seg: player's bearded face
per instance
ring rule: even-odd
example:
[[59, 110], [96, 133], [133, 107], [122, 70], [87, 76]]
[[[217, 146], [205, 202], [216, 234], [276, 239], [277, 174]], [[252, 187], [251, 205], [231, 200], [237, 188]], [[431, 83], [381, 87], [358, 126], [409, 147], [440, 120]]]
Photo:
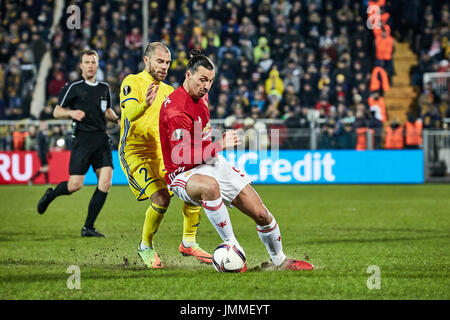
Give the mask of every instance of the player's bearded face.
[[157, 81], [162, 81], [166, 78], [171, 61], [171, 57], [170, 53], [163, 50], [156, 49], [154, 53], [150, 59], [148, 59], [148, 63], [147, 70], [152, 77]]
[[189, 94], [195, 99], [199, 99], [209, 92], [213, 82], [215, 74], [214, 70], [209, 70], [201, 66], [200, 66], [196, 72], [192, 73], [188, 70], [187, 75]]

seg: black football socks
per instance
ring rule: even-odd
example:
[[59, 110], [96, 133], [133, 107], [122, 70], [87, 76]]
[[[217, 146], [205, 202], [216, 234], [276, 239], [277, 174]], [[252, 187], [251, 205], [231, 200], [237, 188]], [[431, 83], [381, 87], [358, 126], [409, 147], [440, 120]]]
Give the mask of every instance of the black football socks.
[[91, 229], [93, 229], [93, 226], [96, 219], [105, 202], [108, 193], [100, 191], [97, 187], [90, 201], [88, 209], [88, 214], [85, 223], [84, 227]]
[[53, 201], [56, 197], [63, 195], [67, 195], [71, 194], [68, 190], [68, 181], [64, 181], [64, 182], [59, 183], [49, 195], [49, 202]]

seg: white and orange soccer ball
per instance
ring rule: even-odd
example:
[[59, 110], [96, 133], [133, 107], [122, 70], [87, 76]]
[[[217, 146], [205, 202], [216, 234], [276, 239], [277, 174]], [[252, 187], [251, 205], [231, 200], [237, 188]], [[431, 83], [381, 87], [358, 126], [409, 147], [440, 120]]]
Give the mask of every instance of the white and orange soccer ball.
[[212, 260], [214, 268], [219, 272], [245, 272], [247, 269], [246, 262], [246, 258], [244, 250], [239, 245], [231, 243], [225, 242], [219, 245], [214, 251], [212, 256]]

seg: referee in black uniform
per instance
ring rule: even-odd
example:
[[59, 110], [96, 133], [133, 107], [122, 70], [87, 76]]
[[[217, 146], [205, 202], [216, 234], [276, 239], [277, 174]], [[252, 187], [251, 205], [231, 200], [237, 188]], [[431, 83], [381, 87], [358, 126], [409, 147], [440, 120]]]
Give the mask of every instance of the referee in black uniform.
[[38, 213], [43, 214], [51, 202], [58, 196], [71, 194], [81, 189], [85, 176], [91, 164], [96, 174], [98, 179], [98, 185], [90, 201], [86, 220], [81, 232], [81, 236], [88, 236], [105, 237], [94, 228], [94, 223], [104, 203], [111, 184], [113, 170], [111, 142], [106, 130], [106, 120], [120, 124], [120, 120], [111, 107], [111, 96], [109, 86], [106, 82], [97, 81], [95, 77], [98, 67], [99, 57], [95, 50], [85, 50], [80, 55], [80, 67], [82, 75], [81, 79], [68, 84], [61, 91], [58, 104], [55, 108], [53, 114], [55, 118], [69, 118], [73, 119], [72, 128], [72, 143], [69, 170], [70, 177], [68, 181], [62, 182], [55, 187], [47, 190], [38, 203]]

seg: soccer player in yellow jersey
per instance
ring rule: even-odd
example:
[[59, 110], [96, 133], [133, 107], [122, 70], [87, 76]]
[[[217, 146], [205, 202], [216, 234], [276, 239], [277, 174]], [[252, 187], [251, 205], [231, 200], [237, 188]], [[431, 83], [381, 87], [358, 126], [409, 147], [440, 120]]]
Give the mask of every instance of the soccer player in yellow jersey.
[[[159, 136], [159, 116], [161, 105], [165, 99], [174, 89], [163, 82], [167, 75], [171, 60], [170, 50], [163, 44], [159, 42], [152, 42], [147, 47], [143, 59], [146, 69], [137, 74], [130, 74], [123, 81], [120, 88], [121, 122], [121, 130], [119, 148], [119, 155], [122, 168], [126, 175], [131, 189], [139, 201], [150, 198], [150, 205], [147, 210], [142, 233], [142, 239], [138, 248], [138, 253], [149, 268], [162, 268], [163, 266], [153, 246], [153, 238], [168, 208], [171, 198], [164, 179], [165, 172]], [[196, 242], [196, 233], [200, 218], [200, 206], [185, 205], [183, 207], [183, 235], [179, 250], [184, 256], [193, 256], [200, 261], [206, 263], [212, 263], [212, 256], [201, 249]]]

